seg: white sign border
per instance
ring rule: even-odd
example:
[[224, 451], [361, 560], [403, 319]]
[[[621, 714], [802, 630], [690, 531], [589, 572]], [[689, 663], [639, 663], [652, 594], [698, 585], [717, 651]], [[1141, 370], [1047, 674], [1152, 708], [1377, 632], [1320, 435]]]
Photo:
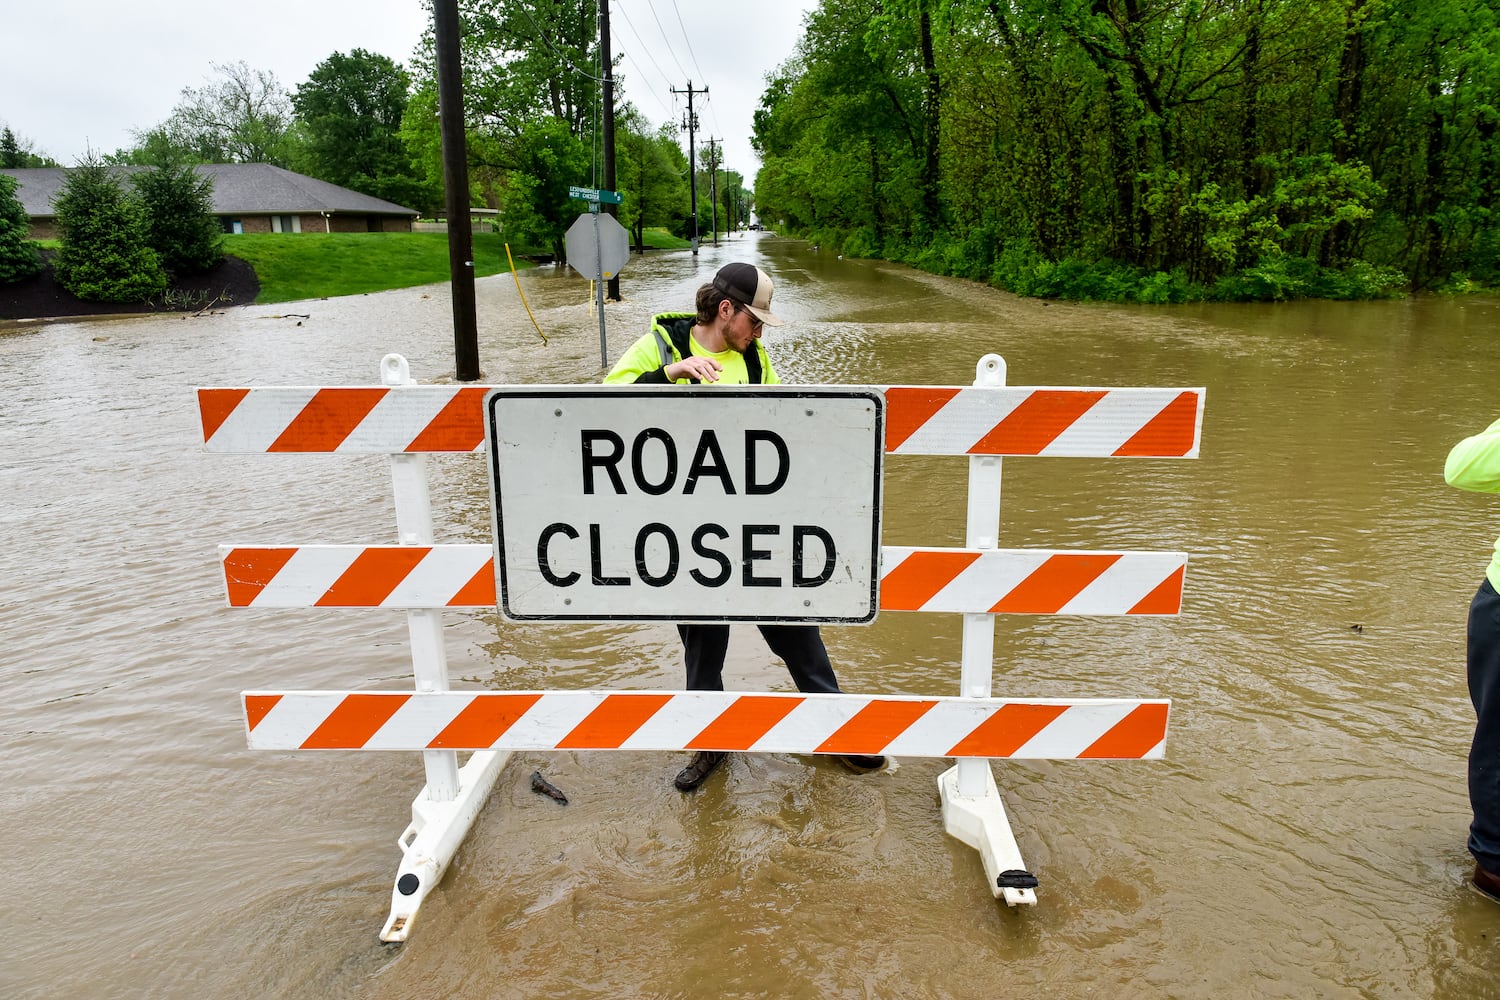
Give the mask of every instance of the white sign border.
[[[678, 386], [537, 385], [533, 386], [495, 386], [487, 392], [483, 401], [491, 508], [490, 515], [497, 585], [497, 607], [504, 619], [511, 622], [578, 622], [582, 623], [645, 622], [792, 624], [871, 624], [878, 615], [881, 568], [882, 509], [885, 443], [885, 397], [878, 387], [790, 386], [736, 386], [732, 387]], [[646, 399], [670, 393], [676, 398], [688, 396], [716, 397], [728, 391], [742, 397], [772, 397], [784, 399], [866, 399], [873, 403], [875, 425], [873, 437], [870, 561], [871, 573], [868, 612], [861, 616], [681, 615], [677, 614], [515, 613], [509, 608], [504, 539], [499, 461], [494, 444], [497, 431], [496, 404], [499, 399], [517, 397], [551, 399], [616, 397]]]

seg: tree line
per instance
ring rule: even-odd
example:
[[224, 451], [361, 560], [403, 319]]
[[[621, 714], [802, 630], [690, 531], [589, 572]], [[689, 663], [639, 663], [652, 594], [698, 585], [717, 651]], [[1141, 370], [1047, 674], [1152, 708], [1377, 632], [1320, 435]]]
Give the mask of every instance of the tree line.
[[1496, 229], [1500, 59], [1500, 4], [1490, 0], [1093, 0], [821, 0], [793, 57], [771, 75], [755, 120], [754, 144], [763, 164], [755, 183], [761, 218], [854, 255], [885, 257], [1035, 295], [1155, 301], [1377, 296], [1403, 289], [1461, 288], [1500, 281], [1500, 230]]
[[[101, 156], [105, 163], [121, 165], [267, 162], [435, 216], [445, 205], [433, 36], [430, 27], [417, 46], [409, 67], [364, 49], [332, 53], [294, 90], [243, 61], [212, 65], [213, 74], [203, 86], [182, 89], [179, 102], [161, 123], [131, 132], [135, 144]], [[512, 244], [562, 254], [563, 234], [585, 205], [569, 197], [570, 186], [602, 187], [600, 50], [595, 0], [459, 0], [471, 205], [498, 209], [501, 230]], [[663, 227], [679, 237], [691, 232], [691, 175], [675, 123], [655, 125], [625, 98], [633, 81], [616, 77], [616, 185], [623, 197], [619, 217], [643, 250], [645, 227]], [[713, 161], [700, 149], [698, 232], [735, 229], [748, 218], [755, 201], [741, 174]]]

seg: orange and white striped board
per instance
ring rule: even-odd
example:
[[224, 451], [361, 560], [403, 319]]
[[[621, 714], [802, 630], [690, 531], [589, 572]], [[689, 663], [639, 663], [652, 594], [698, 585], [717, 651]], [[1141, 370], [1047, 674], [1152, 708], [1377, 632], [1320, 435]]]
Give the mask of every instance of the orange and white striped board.
[[[1187, 555], [1182, 553], [1021, 550], [979, 550], [883, 546], [882, 551], [880, 610], [1012, 614], [1118, 615], [1172, 615], [1180, 613]], [[221, 546], [220, 553], [229, 606], [241, 608], [319, 607], [425, 609], [495, 607], [496, 596], [492, 546], [467, 544], [424, 546]]]
[[[1205, 390], [1201, 388], [1097, 388], [876, 386], [886, 396], [886, 452], [893, 454], [1102, 457], [1198, 457]], [[217, 453], [301, 453], [390, 454], [418, 452], [478, 452], [484, 448], [483, 400], [491, 386], [201, 388], [197, 390], [205, 449]]]
[[1204, 397], [1204, 389], [997, 387], [905, 387], [886, 387], [888, 454], [1090, 457], [1197, 457]]
[[626, 692], [585, 690], [504, 692], [243, 692], [249, 748], [277, 750], [693, 750], [1029, 759], [1155, 759], [1163, 756], [1170, 704], [1168, 700], [1126, 699], [1023, 700], [739, 692]]

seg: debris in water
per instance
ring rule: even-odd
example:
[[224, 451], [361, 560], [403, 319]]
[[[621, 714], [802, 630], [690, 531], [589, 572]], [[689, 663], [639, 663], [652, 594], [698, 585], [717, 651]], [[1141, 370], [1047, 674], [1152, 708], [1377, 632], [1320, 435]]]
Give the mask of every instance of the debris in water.
[[544, 778], [540, 771], [535, 771], [531, 777], [531, 787], [533, 791], [546, 795], [559, 803], [564, 805], [568, 804], [568, 799], [562, 791]]

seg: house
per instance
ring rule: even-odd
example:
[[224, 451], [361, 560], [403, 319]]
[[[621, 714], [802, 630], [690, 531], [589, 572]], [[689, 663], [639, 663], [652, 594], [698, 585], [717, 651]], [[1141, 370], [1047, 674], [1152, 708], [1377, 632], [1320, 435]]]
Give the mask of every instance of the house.
[[[211, 164], [194, 167], [196, 172], [213, 180], [211, 212], [219, 218], [225, 233], [377, 232], [410, 231], [418, 212], [362, 193], [267, 164]], [[32, 168], [24, 169], [0, 169], [0, 173], [17, 179], [16, 195], [31, 221], [31, 239], [50, 239], [58, 237], [53, 202], [65, 183], [65, 168]], [[150, 168], [132, 166], [112, 168], [124, 176]]]

